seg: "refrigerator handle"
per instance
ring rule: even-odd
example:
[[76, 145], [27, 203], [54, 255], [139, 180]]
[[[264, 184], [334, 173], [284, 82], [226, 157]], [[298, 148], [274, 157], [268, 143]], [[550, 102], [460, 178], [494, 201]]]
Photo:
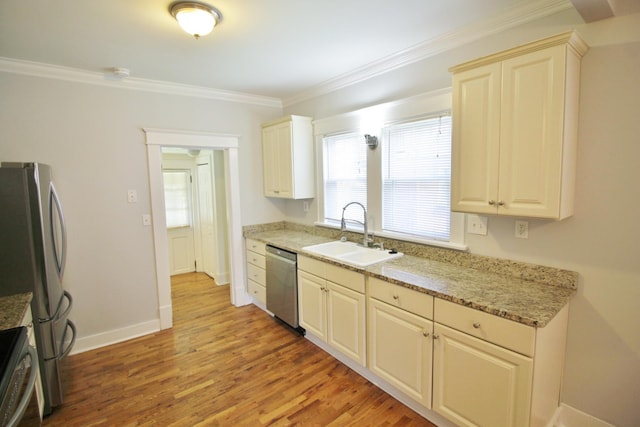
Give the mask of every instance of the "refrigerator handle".
[[55, 243], [56, 240], [54, 222], [53, 207], [55, 206], [60, 221], [62, 242], [61, 243], [61, 252], [59, 255], [57, 245], [53, 245], [55, 254], [55, 258], [60, 279], [62, 279], [64, 272], [66, 257], [66, 226], [61, 204], [58, 196], [52, 181], [50, 184], [50, 214], [52, 239]]
[[[67, 298], [68, 302], [68, 305], [65, 311], [61, 314], [56, 314], [56, 319], [66, 318], [70, 312], [73, 304], [73, 299], [71, 295], [67, 290], [63, 291], [63, 296]], [[62, 305], [62, 300], [61, 303]]]
[[73, 347], [75, 343], [76, 339], [76, 326], [71, 320], [67, 319], [67, 323], [64, 334], [63, 333], [63, 338], [62, 342], [64, 343], [66, 341], [67, 331], [71, 328], [72, 336], [71, 340], [68, 346], [62, 352], [59, 357], [59, 359], [61, 359], [65, 357], [69, 354]]

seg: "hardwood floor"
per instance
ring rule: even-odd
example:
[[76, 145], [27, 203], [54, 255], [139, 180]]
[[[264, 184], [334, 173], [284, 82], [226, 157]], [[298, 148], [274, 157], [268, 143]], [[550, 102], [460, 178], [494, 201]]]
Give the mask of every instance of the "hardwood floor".
[[69, 357], [66, 365], [67, 391], [66, 402], [43, 421], [44, 426], [239, 426], [287, 425], [434, 426], [308, 341], [282, 326], [264, 312], [253, 305], [237, 308], [230, 304], [228, 286], [217, 287], [211, 278], [201, 273], [192, 273], [173, 277], [172, 282], [174, 325], [172, 329], [107, 347]]

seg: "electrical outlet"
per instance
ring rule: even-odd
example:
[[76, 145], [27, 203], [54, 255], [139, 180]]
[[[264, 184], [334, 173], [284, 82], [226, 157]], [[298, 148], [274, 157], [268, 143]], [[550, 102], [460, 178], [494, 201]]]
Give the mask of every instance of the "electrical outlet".
[[129, 203], [136, 203], [137, 201], [137, 191], [135, 190], [128, 190], [127, 195], [127, 199]]
[[467, 214], [467, 233], [474, 234], [483, 235], [487, 235], [487, 224], [488, 220], [486, 216], [481, 216], [473, 214]]
[[526, 221], [520, 220], [516, 220], [515, 223], [515, 237], [517, 238], [528, 239], [528, 222]]
[[151, 215], [149, 214], [143, 214], [142, 217], [142, 222], [144, 226], [148, 226], [151, 225]]

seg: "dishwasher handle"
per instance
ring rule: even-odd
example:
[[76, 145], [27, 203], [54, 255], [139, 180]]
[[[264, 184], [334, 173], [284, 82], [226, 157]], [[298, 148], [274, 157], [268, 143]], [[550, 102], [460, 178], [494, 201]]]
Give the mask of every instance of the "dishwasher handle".
[[279, 258], [283, 258], [288, 261], [295, 263], [297, 262], [297, 254], [271, 245], [266, 245], [266, 255], [276, 256]]

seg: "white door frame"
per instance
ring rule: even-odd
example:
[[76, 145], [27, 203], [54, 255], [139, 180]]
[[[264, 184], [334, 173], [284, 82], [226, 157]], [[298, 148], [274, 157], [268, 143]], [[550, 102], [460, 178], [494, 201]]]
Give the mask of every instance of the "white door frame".
[[168, 250], [162, 170], [162, 147], [178, 147], [208, 149], [221, 149], [225, 151], [226, 195], [230, 273], [231, 287], [230, 292], [231, 303], [237, 307], [250, 303], [251, 299], [246, 290], [246, 280], [243, 265], [243, 244], [239, 191], [239, 171], [238, 152], [239, 136], [203, 132], [185, 131], [149, 128], [143, 128], [146, 138], [151, 201], [152, 224], [155, 252], [160, 328], [165, 329], [172, 327], [172, 308]]

